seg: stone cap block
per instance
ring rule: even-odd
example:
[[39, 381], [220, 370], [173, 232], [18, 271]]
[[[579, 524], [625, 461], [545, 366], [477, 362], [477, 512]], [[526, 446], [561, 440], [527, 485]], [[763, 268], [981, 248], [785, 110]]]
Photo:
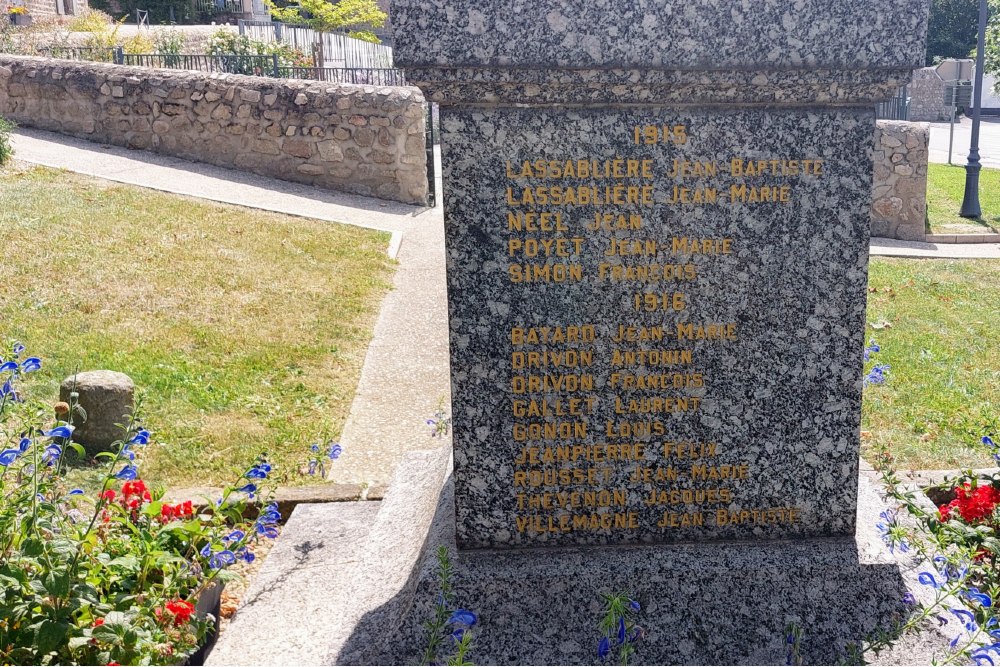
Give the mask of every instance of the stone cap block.
[[394, 61], [407, 71], [407, 78], [440, 103], [580, 104], [635, 103], [866, 104], [889, 97], [924, 62], [929, 0], [686, 0], [395, 0], [393, 7]]
[[918, 68], [923, 65], [929, 0], [686, 0], [393, 0], [394, 59], [399, 67], [453, 66], [457, 67], [554, 68], [592, 67], [599, 68], [707, 70], [784, 69], [828, 69]]

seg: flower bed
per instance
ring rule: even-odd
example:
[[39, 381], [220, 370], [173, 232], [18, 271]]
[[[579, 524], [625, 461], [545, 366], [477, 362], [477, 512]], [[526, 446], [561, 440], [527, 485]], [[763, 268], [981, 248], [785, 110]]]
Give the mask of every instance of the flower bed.
[[28, 374], [41, 368], [41, 359], [24, 356], [24, 346], [15, 345], [0, 353], [0, 662], [7, 664], [193, 664], [192, 655], [213, 635], [218, 620], [211, 614], [198, 612], [199, 601], [231, 576], [227, 569], [238, 562], [253, 562], [256, 543], [277, 536], [278, 510], [261, 495], [272, 466], [262, 456], [203, 511], [189, 501], [175, 504], [163, 502], [163, 489], [150, 487], [138, 476], [141, 451], [153, 438], [133, 413], [114, 452], [99, 454], [107, 468], [99, 493], [89, 495], [80, 489], [69, 488], [65, 475], [67, 449], [84, 453], [72, 439], [73, 429], [87, 417], [72, 395], [70, 402], [51, 406], [23, 399], [22, 385]]

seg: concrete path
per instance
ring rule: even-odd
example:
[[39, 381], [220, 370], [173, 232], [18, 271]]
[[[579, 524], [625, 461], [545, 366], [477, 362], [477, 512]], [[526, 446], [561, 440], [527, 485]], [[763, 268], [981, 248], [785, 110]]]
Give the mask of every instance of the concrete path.
[[[981, 161], [984, 167], [1000, 168], [1000, 118], [983, 118], [980, 133], [980, 145]], [[944, 123], [931, 123], [929, 154], [929, 161], [937, 163], [948, 163], [949, 123]], [[971, 136], [971, 119], [959, 116], [956, 120], [952, 164], [963, 166], [966, 165]]]
[[[400, 261], [392, 291], [387, 295], [374, 331], [348, 421], [340, 439], [345, 452], [332, 468], [331, 480], [343, 484], [386, 485], [403, 456], [410, 451], [440, 447], [441, 443], [432, 439], [426, 422], [441, 405], [450, 414], [450, 393], [443, 223], [442, 208], [427, 209], [324, 190], [142, 151], [105, 146], [42, 131], [18, 130], [13, 140], [18, 160], [73, 171], [111, 180], [231, 204], [393, 232], [391, 253]], [[872, 255], [935, 258], [1000, 258], [1000, 244], [945, 245], [872, 239]]]
[[236, 205], [393, 232], [390, 252], [399, 262], [392, 289], [383, 302], [352, 407], [340, 440], [345, 452], [332, 468], [330, 480], [344, 484], [360, 484], [372, 487], [386, 485], [403, 455], [412, 450], [440, 448], [441, 443], [432, 439], [426, 421], [442, 405], [450, 414], [450, 389], [442, 211], [405, 205], [361, 196], [342, 194], [157, 154], [102, 145], [43, 131], [20, 129], [13, 135], [16, 159], [129, 184]]

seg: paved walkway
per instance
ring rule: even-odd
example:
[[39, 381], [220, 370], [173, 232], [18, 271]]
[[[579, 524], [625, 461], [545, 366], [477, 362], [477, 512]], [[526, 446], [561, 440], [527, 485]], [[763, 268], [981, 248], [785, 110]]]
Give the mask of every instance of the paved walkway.
[[[383, 303], [349, 417], [341, 437], [344, 453], [333, 469], [333, 481], [348, 484], [385, 485], [399, 462], [409, 451], [437, 448], [440, 443], [431, 439], [426, 421], [442, 403], [448, 413], [450, 397], [443, 219], [441, 208], [427, 209], [324, 190], [146, 152], [101, 145], [46, 132], [21, 129], [13, 137], [18, 160], [68, 170], [111, 180], [220, 202], [393, 232], [390, 253], [400, 261], [393, 288]], [[872, 255], [937, 258], [1000, 258], [1000, 244], [941, 245], [872, 239]]]
[[386, 296], [374, 332], [350, 414], [340, 440], [345, 452], [333, 468], [332, 481], [348, 484], [384, 485], [390, 480], [397, 464], [408, 451], [439, 448], [440, 442], [432, 440], [426, 422], [442, 401], [449, 412], [450, 391], [444, 257], [443, 218], [441, 208], [429, 209], [329, 191], [152, 153], [102, 145], [43, 131], [20, 129], [13, 135], [17, 160], [73, 171], [115, 181], [224, 203], [393, 232], [390, 252], [399, 262], [392, 291]]

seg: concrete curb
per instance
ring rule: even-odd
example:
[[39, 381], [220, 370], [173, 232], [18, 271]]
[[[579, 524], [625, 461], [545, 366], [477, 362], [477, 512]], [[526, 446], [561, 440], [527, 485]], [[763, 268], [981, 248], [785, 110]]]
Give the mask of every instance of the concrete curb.
[[[319, 504], [364, 501], [381, 501], [388, 490], [387, 485], [366, 486], [362, 484], [345, 484], [327, 483], [327, 484], [296, 487], [278, 487], [273, 499], [276, 503], [284, 523], [299, 504]], [[191, 487], [169, 491], [163, 496], [164, 501], [173, 504], [190, 500], [197, 507], [207, 509], [222, 493], [222, 487]]]
[[989, 234], [926, 234], [925, 239], [926, 243], [958, 244], [993, 244], [1000, 243], [1000, 233], [993, 233]]

